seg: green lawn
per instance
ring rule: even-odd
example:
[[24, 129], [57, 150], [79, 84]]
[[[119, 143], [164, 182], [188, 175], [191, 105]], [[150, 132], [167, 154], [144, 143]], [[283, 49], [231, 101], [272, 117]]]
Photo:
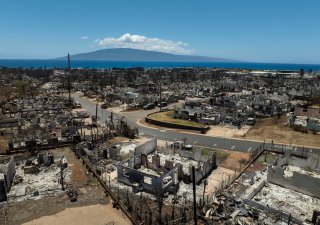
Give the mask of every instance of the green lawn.
[[265, 154], [266, 152], [265, 150], [265, 153], [260, 156], [257, 160], [259, 162], [264, 162], [269, 163], [267, 164], [274, 163], [276, 160], [277, 156], [275, 154], [269, 153], [267, 155]]
[[173, 118], [174, 113], [175, 112], [171, 110], [171, 111], [160, 112], [152, 114], [149, 116], [147, 117], [154, 120], [166, 122], [174, 124], [184, 125], [196, 127], [203, 128], [207, 127], [207, 125], [191, 121], [186, 120], [178, 119]]

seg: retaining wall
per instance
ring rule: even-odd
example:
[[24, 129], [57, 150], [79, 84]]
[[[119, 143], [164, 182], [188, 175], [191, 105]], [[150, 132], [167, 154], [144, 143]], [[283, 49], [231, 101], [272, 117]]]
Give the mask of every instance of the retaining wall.
[[203, 127], [205, 128], [191, 126], [185, 125], [177, 124], [155, 120], [148, 117], [151, 115], [157, 113], [157, 112], [149, 114], [145, 117], [145, 122], [159, 126], [171, 128], [180, 129], [191, 130], [200, 131], [202, 133], [206, 133], [210, 128], [209, 126]]
[[152, 139], [148, 141], [141, 145], [136, 147], [134, 151], [135, 151], [135, 154], [143, 154], [147, 155], [156, 150], [157, 146], [157, 139]]

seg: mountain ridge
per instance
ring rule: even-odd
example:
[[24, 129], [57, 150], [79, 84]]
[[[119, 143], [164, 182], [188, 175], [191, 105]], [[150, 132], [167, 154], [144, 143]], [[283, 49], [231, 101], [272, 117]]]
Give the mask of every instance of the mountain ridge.
[[[109, 49], [105, 49], [84, 53], [75, 54], [70, 56], [72, 60], [78, 60], [101, 61], [142, 61], [177, 62], [240, 62], [242, 61], [231, 59], [222, 58], [214, 57], [203, 56], [191, 55], [181, 55], [169, 53], [160, 52], [156, 51], [151, 51], [138, 49], [126, 48], [113, 48]], [[55, 58], [55, 60], [66, 60], [67, 58], [66, 56], [64, 57]]]

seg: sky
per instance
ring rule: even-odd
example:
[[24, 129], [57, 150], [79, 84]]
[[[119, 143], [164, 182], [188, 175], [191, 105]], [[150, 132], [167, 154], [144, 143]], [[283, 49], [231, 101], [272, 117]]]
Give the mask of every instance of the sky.
[[314, 0], [209, 0], [67, 0], [0, 0], [0, 59], [49, 59], [63, 56], [68, 53], [73, 54], [87, 52], [106, 48], [125, 47], [181, 54], [189, 54], [233, 59], [256, 62], [295, 63], [320, 64], [320, 0]]

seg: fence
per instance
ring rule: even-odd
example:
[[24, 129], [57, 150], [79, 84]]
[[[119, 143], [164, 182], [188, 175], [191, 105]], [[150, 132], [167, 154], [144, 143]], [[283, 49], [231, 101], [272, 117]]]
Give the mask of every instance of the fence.
[[[92, 166], [90, 160], [80, 155], [80, 153], [76, 152], [77, 155], [82, 158], [83, 161], [87, 166], [90, 172], [94, 174], [110, 196], [113, 199], [115, 207], [120, 207], [126, 216], [135, 224], [142, 222], [146, 225], [159, 223], [171, 225], [172, 224], [184, 224], [193, 219], [193, 215], [191, 202], [185, 202], [182, 207], [178, 207], [178, 205], [172, 204], [169, 206], [164, 206], [163, 203], [163, 199], [158, 199], [154, 196], [146, 195], [145, 197], [140, 191], [140, 195], [132, 193], [128, 188], [123, 188], [112, 183], [110, 176], [106, 175], [105, 171], [99, 174], [97, 172]], [[255, 150], [251, 151], [248, 160], [240, 162], [240, 166], [239, 170], [235, 170], [233, 174], [223, 175], [221, 184], [216, 188], [214, 192], [205, 195], [196, 202], [200, 206], [212, 203], [217, 193], [222, 192], [236, 181], [241, 175], [264, 151], [268, 151], [283, 154], [289, 149], [288, 145], [278, 145], [262, 143]], [[301, 221], [291, 217], [292, 216], [269, 208], [268, 206], [266, 213], [273, 213], [277, 216], [280, 216], [282, 220], [287, 220], [291, 219], [291, 221], [300, 224]], [[245, 203], [254, 207], [265, 209], [266, 206], [257, 204], [249, 199], [247, 199]], [[306, 156], [308, 151], [301, 147], [302, 152], [301, 156]], [[163, 209], [161, 213], [161, 209], [163, 204]], [[73, 151], [77, 151], [75, 147]], [[159, 206], [159, 202], [161, 202], [161, 206]]]
[[212, 203], [217, 193], [222, 192], [236, 181], [249, 166], [264, 152], [265, 148], [265, 143], [263, 143], [260, 145], [254, 150], [250, 152], [249, 159], [246, 161], [240, 162], [240, 166], [239, 170], [234, 170], [234, 173], [230, 175], [231, 174], [227, 174], [224, 176], [222, 176], [222, 180], [217, 188], [215, 188], [215, 191], [204, 196], [204, 199], [200, 199], [199, 203], [204, 205]]
[[[75, 153], [81, 159], [88, 169], [98, 180], [107, 193], [111, 197], [114, 202], [114, 207], [118, 208], [119, 207], [123, 212], [130, 220], [134, 225], [137, 224], [142, 223], [146, 225], [159, 224], [176, 224], [185, 223], [193, 219], [193, 211], [188, 209], [192, 209], [191, 203], [185, 202], [182, 208], [181, 208], [174, 204], [170, 206], [163, 206], [163, 199], [158, 199], [154, 196], [148, 195], [144, 196], [140, 191], [140, 195], [134, 193], [127, 187], [120, 187], [121, 183], [116, 185], [111, 181], [111, 177], [105, 173], [107, 171], [102, 171], [98, 174], [96, 169], [91, 162], [87, 157], [81, 155], [80, 151], [73, 144], [71, 148]], [[163, 213], [159, 213], [159, 202], [162, 202], [163, 208]], [[161, 223], [159, 222], [161, 219]]]
[[[209, 204], [213, 202], [217, 193], [222, 192], [236, 181], [241, 175], [252, 163], [256, 161], [263, 152], [272, 152], [278, 154], [287, 154], [289, 153], [294, 156], [298, 156], [300, 158], [306, 158], [314, 155], [312, 153], [312, 149], [310, 148], [287, 145], [282, 144], [266, 143], [265, 142], [260, 145], [253, 151], [250, 153], [249, 160], [243, 164], [243, 168], [241, 165], [239, 170], [235, 170], [234, 174], [230, 175], [224, 177], [219, 187], [217, 187], [213, 193], [206, 195], [204, 199], [202, 199], [199, 203]], [[280, 220], [294, 223], [295, 224], [303, 224], [302, 221], [293, 217], [289, 214], [281, 211], [261, 204], [257, 202], [251, 200], [263, 187], [266, 184], [263, 181], [244, 201], [245, 204], [255, 209], [263, 210], [267, 214], [271, 217], [275, 217]]]

